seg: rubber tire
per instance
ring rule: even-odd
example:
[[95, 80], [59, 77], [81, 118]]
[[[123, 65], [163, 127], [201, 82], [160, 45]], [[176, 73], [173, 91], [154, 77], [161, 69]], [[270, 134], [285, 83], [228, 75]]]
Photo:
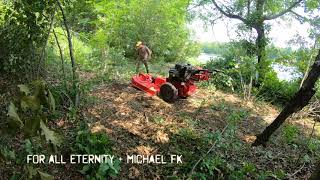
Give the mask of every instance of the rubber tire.
[[164, 84], [160, 87], [160, 97], [165, 101], [169, 103], [171, 103], [175, 102], [178, 98], [178, 91], [175, 86], [168, 82]]

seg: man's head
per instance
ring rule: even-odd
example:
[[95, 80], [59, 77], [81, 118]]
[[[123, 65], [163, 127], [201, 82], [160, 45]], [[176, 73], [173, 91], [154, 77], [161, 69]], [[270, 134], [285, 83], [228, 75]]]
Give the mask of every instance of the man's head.
[[136, 44], [136, 47], [138, 47], [142, 45], [143, 45], [142, 41], [138, 41]]

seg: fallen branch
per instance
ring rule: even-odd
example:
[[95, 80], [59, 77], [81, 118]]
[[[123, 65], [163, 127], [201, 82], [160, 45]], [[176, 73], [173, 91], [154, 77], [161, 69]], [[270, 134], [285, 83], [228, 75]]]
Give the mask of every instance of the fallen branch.
[[297, 170], [292, 174], [288, 175], [289, 180], [290, 179], [298, 173], [304, 168], [305, 164], [304, 162], [303, 165]]

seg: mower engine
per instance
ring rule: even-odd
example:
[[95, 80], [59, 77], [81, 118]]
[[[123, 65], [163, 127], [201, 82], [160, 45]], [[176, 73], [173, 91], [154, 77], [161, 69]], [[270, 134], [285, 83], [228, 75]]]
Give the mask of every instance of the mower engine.
[[206, 69], [198, 68], [195, 67], [189, 64], [186, 65], [176, 64], [175, 67], [170, 69], [169, 72], [169, 77], [166, 79], [166, 83], [161, 86], [159, 94], [165, 101], [169, 102], [173, 102], [179, 97], [185, 98], [191, 95], [195, 92], [197, 88], [194, 82], [199, 81], [208, 80], [212, 72]]

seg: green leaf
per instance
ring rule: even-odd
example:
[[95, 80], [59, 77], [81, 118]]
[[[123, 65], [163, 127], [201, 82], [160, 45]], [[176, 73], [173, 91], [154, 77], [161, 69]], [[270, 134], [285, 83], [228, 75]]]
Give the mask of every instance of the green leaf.
[[42, 129], [43, 133], [44, 134], [47, 141], [52, 143], [53, 145], [60, 146], [62, 142], [62, 138], [56, 133], [48, 128], [43, 122], [41, 119], [40, 124], [40, 128]]
[[25, 111], [29, 108], [34, 111], [35, 111], [39, 110], [41, 106], [40, 107], [40, 102], [38, 98], [35, 96], [25, 96], [21, 98], [21, 107], [23, 111]]
[[18, 86], [20, 90], [20, 92], [26, 93], [24, 94], [26, 95], [30, 95], [30, 90], [28, 86], [23, 84], [19, 85]]
[[85, 174], [86, 174], [86, 172], [90, 170], [90, 166], [88, 165], [84, 165], [81, 171], [80, 172], [80, 173]]
[[28, 166], [27, 164], [26, 168], [28, 172], [28, 176], [29, 174], [28, 178], [31, 179], [33, 179], [34, 176], [38, 174], [37, 173], [36, 168], [35, 170], [32, 166]]
[[16, 127], [21, 128], [23, 125], [23, 123], [20, 118], [18, 114], [17, 113], [17, 108], [15, 106], [11, 101], [9, 106], [8, 113], [9, 114], [7, 114], [12, 121], [11, 121], [8, 123], [14, 127]]
[[53, 176], [46, 173], [42, 172], [38, 170], [38, 172], [40, 176], [41, 180], [54, 180], [54, 177]]
[[24, 129], [25, 135], [29, 136], [27, 137], [31, 137], [35, 135], [36, 135], [37, 130], [39, 130], [40, 120], [41, 120], [40, 117], [36, 116], [38, 117], [29, 118], [25, 120], [25, 125], [23, 129]]
[[0, 149], [0, 154], [3, 158], [4, 157], [5, 160], [14, 160], [16, 158], [15, 151], [8, 149], [6, 147], [2, 149]]
[[117, 175], [118, 171], [114, 166], [114, 163], [109, 159], [107, 159], [107, 163], [108, 163], [110, 168], [111, 168]]
[[33, 149], [32, 144], [30, 140], [31, 139], [26, 139], [25, 142], [25, 146], [24, 146], [27, 153], [29, 154], [33, 154]]
[[100, 165], [97, 173], [100, 175], [105, 175], [107, 171], [108, 169], [109, 171], [110, 165], [109, 167], [109, 163], [101, 163]]

